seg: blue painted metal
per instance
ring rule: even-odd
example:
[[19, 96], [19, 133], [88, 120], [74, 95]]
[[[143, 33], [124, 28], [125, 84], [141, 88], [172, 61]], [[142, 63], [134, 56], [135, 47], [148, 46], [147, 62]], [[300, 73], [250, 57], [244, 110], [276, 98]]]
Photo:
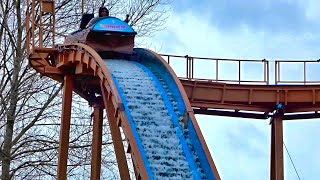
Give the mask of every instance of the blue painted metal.
[[136, 33], [130, 25], [123, 21], [117, 18], [113, 17], [105, 17], [107, 18], [103, 18], [100, 20], [93, 26], [92, 31], [103, 32], [116, 32], [132, 34], [136, 34]]
[[205, 174], [207, 179], [214, 180], [216, 180], [216, 178], [210, 166], [209, 161], [208, 161], [206, 156], [205, 155], [204, 149], [202, 147], [201, 142], [198, 136], [197, 135], [196, 131], [193, 124], [191, 120], [189, 119], [187, 126], [189, 134], [190, 139], [198, 157], [201, 164], [201, 168], [204, 170], [204, 174]]
[[[174, 100], [178, 103], [178, 108], [181, 114], [185, 113], [186, 111], [186, 107], [181, 94], [178, 87], [170, 73], [166, 68], [155, 55], [154, 55], [147, 50], [140, 48], [135, 48], [134, 51], [138, 54], [131, 60], [135, 60], [139, 59], [139, 61], [143, 64], [147, 64], [152, 72], [160, 74], [163, 79], [164, 79], [165, 83], [169, 88], [171, 93], [173, 93]], [[187, 126], [189, 134], [189, 137], [192, 143], [192, 145], [200, 161], [201, 167], [203, 169], [207, 179], [210, 179], [215, 180], [216, 178], [213, 171], [207, 158], [201, 142], [200, 139], [197, 134], [194, 126], [191, 120], [189, 119]]]
[[118, 89], [119, 94], [124, 106], [125, 112], [133, 133], [133, 135], [137, 143], [137, 145], [140, 151], [142, 158], [143, 161], [150, 179], [154, 179], [152, 171], [145, 152], [141, 141], [138, 133], [136, 129], [137, 129], [133, 121], [130, 110], [127, 103], [125, 94], [121, 88], [118, 82], [117, 78], [112, 75], [113, 80], [117, 89]]
[[175, 127], [176, 131], [176, 133], [179, 139], [182, 146], [182, 148], [185, 154], [194, 179], [196, 180], [200, 180], [201, 179], [191, 152], [189, 148], [188, 149], [188, 145], [183, 133], [182, 129], [181, 129], [179, 124], [179, 120], [166, 93], [166, 92], [163, 87], [159, 81], [151, 71], [147, 68], [141, 64], [135, 62], [135, 64], [145, 71], [152, 79], [155, 85], [160, 92], [166, 107], [167, 108], [170, 115], [173, 123]]

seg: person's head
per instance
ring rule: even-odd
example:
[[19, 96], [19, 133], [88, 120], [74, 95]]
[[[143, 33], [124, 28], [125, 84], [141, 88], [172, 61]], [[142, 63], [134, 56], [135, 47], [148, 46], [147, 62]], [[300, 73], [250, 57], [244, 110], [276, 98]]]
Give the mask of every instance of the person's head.
[[99, 17], [104, 17], [109, 16], [109, 12], [107, 8], [105, 7], [100, 7], [99, 10]]

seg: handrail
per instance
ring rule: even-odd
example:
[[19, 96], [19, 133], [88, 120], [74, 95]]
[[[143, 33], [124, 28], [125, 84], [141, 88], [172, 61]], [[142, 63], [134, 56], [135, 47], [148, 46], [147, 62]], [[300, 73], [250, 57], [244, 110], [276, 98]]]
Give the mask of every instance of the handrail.
[[[186, 56], [171, 55], [165, 54], [160, 54], [167, 62], [169, 64], [171, 59], [176, 58], [186, 60], [186, 76], [185, 76], [181, 78], [196, 79], [202, 79], [199, 77], [200, 78], [195, 77], [194, 63], [197, 61], [202, 60], [215, 61], [215, 68], [213, 71], [215, 72], [215, 76], [209, 79], [216, 82], [225, 82], [241, 84], [246, 83], [254, 83], [265, 84], [269, 84], [269, 63], [270, 62], [265, 59], [258, 60], [256, 59], [231, 59], [217, 58], [195, 57], [186, 55]], [[262, 63], [263, 67], [263, 79], [261, 80], [243, 80], [243, 70], [241, 70], [241, 66], [244, 62], [249, 63], [253, 63], [251, 62], [258, 63]], [[236, 79], [229, 80], [220, 78], [220, 74], [221, 70], [218, 66], [222, 63], [220, 62], [233, 62], [237, 63], [238, 74]]]
[[[44, 31], [47, 31], [49, 36], [47, 37], [51, 38], [51, 44], [48, 45], [54, 48], [55, 44], [55, 35], [57, 34], [55, 31], [55, 22], [56, 24], [55, 15], [55, 1], [53, 0], [27, 0], [28, 7], [26, 13], [26, 34], [27, 32], [26, 46], [28, 55], [32, 53], [35, 48], [44, 48], [44, 35], [45, 37]], [[45, 15], [49, 15], [48, 19], [44, 20]], [[48, 23], [43, 23], [46, 22], [49, 21]]]
[[[274, 72], [274, 84], [292, 84], [311, 85], [315, 85], [320, 84], [320, 78], [316, 80], [308, 78], [308, 73], [313, 71], [308, 71], [308, 65], [312, 63], [320, 63], [320, 59], [316, 60], [274, 60], [272, 61], [264, 59], [260, 60], [254, 59], [235, 59], [217, 58], [197, 57], [185, 55], [185, 56], [176, 55], [168, 54], [160, 54], [166, 61], [170, 66], [174, 60], [180, 60], [185, 61], [185, 75], [180, 77], [180, 79], [191, 79], [211, 81], [216, 82], [238, 84], [251, 84], [255, 83], [260, 84], [264, 84], [268, 85], [271, 84], [270, 79], [270, 74]], [[263, 67], [263, 70], [260, 75], [264, 76], [262, 80], [253, 80], [243, 79], [243, 74], [248, 72], [242, 70], [241, 66], [243, 62], [250, 63], [262, 63]], [[209, 78], [205, 77], [196, 77], [195, 63], [201, 61], [199, 60], [215, 61], [215, 64], [212, 69], [206, 69], [207, 73], [211, 71], [215, 73], [214, 76]], [[226, 74], [226, 72], [221, 72], [222, 67], [218, 67], [224, 62], [232, 62], [236, 65], [238, 70], [237, 74], [235, 72], [235, 76], [237, 75], [237, 78], [231, 79], [227, 79], [221, 78], [220, 73]], [[299, 68], [292, 72], [293, 75], [300, 74], [302, 69], [303, 76], [301, 76], [302, 80], [286, 80], [280, 75], [285, 72], [292, 71], [289, 66], [283, 66], [282, 65], [280, 69], [280, 64], [286, 64], [284, 63], [296, 64], [303, 63], [303, 68], [299, 69]], [[270, 63], [274, 63], [273, 69], [270, 69]], [[173, 67], [173, 69], [178, 70]], [[317, 68], [320, 70], [320, 67]]]
[[[311, 63], [319, 63], [320, 65], [320, 59], [316, 60], [277, 60], [275, 62], [275, 83], [278, 84], [301, 84], [305, 85], [312, 84], [320, 84], [320, 77], [319, 80], [308, 80], [307, 75], [307, 65]], [[302, 72], [303, 74], [303, 79], [301, 80], [285, 80], [281, 79], [281, 66], [280, 65], [285, 63], [291, 64], [295, 63], [297, 65], [302, 64], [303, 66]], [[301, 73], [301, 71], [297, 72], [293, 72], [294, 74]], [[286, 72], [288, 72], [288, 66], [286, 66], [287, 70]]]

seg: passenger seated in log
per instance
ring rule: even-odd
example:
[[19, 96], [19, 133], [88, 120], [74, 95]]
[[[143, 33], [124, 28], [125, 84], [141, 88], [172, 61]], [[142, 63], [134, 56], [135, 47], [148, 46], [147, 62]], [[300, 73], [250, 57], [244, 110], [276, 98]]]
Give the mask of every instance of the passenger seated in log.
[[94, 14], [83, 14], [80, 25], [80, 29], [85, 29], [87, 27], [88, 23], [92, 24], [94, 22], [92, 21], [93, 19], [95, 23], [99, 18], [105, 17], [109, 16], [109, 11], [108, 9], [104, 7], [100, 7], [99, 10], [99, 14], [98, 14], [99, 16], [100, 17], [98, 18], [94, 18]]
[[100, 7], [99, 10], [99, 17], [105, 17], [109, 16], [109, 10], [105, 7]]
[[[99, 17], [105, 17], [109, 16], [109, 10], [105, 7], [100, 7], [99, 10]], [[129, 22], [129, 16], [127, 13], [126, 17], [127, 18], [123, 21], [127, 23]]]
[[127, 23], [129, 22], [129, 15], [127, 13], [126, 17], [127, 18], [123, 21]]
[[[80, 30], [86, 28], [88, 24], [93, 24], [99, 20], [101, 18], [110, 16], [109, 15], [109, 10], [105, 7], [101, 7], [99, 8], [98, 17], [94, 18], [94, 15], [92, 14], [83, 14], [80, 25]], [[125, 19], [124, 22], [128, 23], [129, 21], [129, 15], [127, 14]]]

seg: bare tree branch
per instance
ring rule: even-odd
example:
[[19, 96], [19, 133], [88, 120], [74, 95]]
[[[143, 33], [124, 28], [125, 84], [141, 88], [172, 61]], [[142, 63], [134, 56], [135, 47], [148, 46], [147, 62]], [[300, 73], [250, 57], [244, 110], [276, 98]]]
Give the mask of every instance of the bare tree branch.
[[[30, 32], [37, 35], [39, 31], [31, 32], [31, 28], [23, 31], [26, 26], [24, 17], [27, 11], [31, 9], [31, 5], [25, 0], [4, 0], [0, 5], [0, 122], [0, 143], [1, 179], [5, 180], [10, 178], [21, 179], [54, 179], [57, 172], [57, 161], [60, 132], [62, 95], [60, 85], [48, 78], [40, 78], [39, 74], [29, 67], [26, 52], [26, 33]], [[138, 37], [149, 36], [163, 28], [167, 17], [166, 13], [169, 7], [169, 0], [100, 0], [96, 1], [87, 1], [85, 12], [98, 14], [98, 8], [103, 5], [109, 9], [112, 16], [124, 18], [127, 13], [130, 17], [130, 23], [138, 33]], [[90, 170], [92, 135], [92, 121], [90, 117], [92, 110], [84, 100], [74, 94], [70, 135], [70, 143], [68, 176], [77, 179], [90, 179]], [[56, 0], [55, 12], [56, 16], [56, 32], [66, 34], [78, 29], [81, 17], [81, 9], [79, 1], [73, 0]], [[119, 179], [119, 173], [117, 167], [112, 140], [108, 124], [104, 121], [103, 135], [102, 174], [103, 179]], [[44, 44], [48, 46], [51, 38], [46, 30], [44, 36]], [[44, 23], [49, 22], [49, 14], [43, 14]], [[36, 13], [36, 25], [40, 20], [40, 16]], [[63, 42], [63, 38], [57, 38], [57, 42]], [[35, 9], [39, 10], [38, 0]], [[36, 43], [39, 43], [39, 37], [36, 36]]]

